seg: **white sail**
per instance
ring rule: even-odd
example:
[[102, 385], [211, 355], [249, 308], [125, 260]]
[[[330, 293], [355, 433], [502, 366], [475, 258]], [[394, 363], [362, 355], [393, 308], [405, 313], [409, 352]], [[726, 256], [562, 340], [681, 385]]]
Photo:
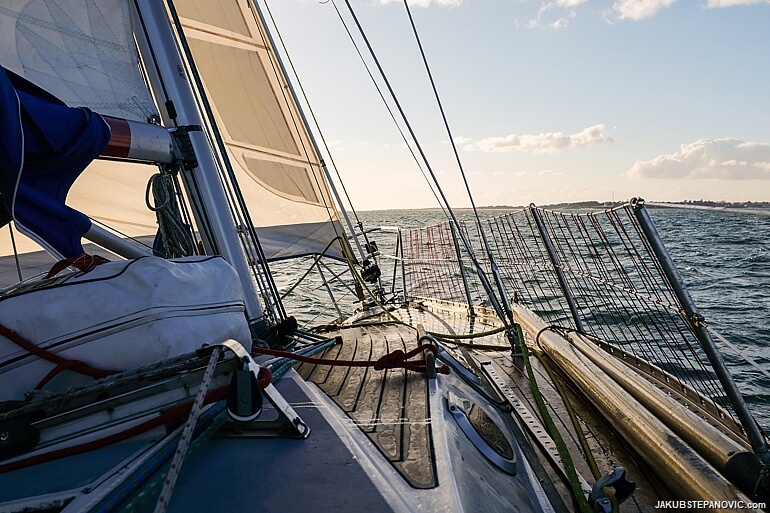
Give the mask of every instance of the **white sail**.
[[[0, 65], [40, 86], [71, 106], [86, 106], [97, 113], [144, 122], [158, 112], [141, 74], [134, 40], [128, 3], [124, 0], [6, 0], [0, 6]], [[157, 230], [154, 214], [144, 206], [144, 192], [149, 175], [157, 171], [154, 167], [96, 160], [87, 168], [75, 183], [67, 197], [67, 204], [86, 214], [98, 223], [104, 223], [124, 235], [133, 237], [150, 236]], [[16, 252], [21, 253], [39, 251], [41, 246], [15, 231]], [[0, 257], [14, 254], [8, 226], [0, 229]]]
[[[196, 66], [200, 74], [206, 94], [267, 258], [276, 259], [321, 252], [343, 231], [318, 156], [263, 25], [245, 0], [177, 0], [175, 4]], [[326, 254], [340, 257], [339, 244], [334, 244]]]
[[131, 26], [128, 3], [123, 0], [3, 0], [0, 10], [0, 64], [50, 92], [70, 106], [85, 106], [97, 112], [117, 117], [144, 121], [157, 111], [140, 74]]

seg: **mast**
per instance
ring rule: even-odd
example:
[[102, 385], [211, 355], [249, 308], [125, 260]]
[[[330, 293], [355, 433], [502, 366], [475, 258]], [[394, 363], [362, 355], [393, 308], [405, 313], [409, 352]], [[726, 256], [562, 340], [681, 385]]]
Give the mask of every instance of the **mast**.
[[201, 128], [204, 124], [200, 114], [178, 50], [172, 28], [163, 4], [154, 0], [134, 0], [132, 7], [137, 44], [154, 97], [160, 109], [164, 126], [176, 126], [178, 130], [186, 131], [198, 165], [181, 172], [181, 177], [193, 205], [193, 212], [207, 252], [221, 255], [237, 270], [246, 298], [246, 312], [250, 321], [261, 321], [265, 315], [258, 297], [257, 286], [253, 279], [248, 259], [233, 222], [226, 194], [206, 135]]

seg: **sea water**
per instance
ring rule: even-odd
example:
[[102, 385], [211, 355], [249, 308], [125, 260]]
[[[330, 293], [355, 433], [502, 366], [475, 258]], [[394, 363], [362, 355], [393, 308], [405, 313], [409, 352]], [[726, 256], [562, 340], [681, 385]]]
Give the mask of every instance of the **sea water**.
[[[749, 405], [763, 427], [770, 428], [770, 379], [746, 361], [739, 352], [751, 359], [766, 373], [770, 373], [770, 325], [768, 319], [770, 312], [770, 216], [765, 216], [711, 211], [651, 208], [649, 212], [694, 300], [710, 327], [725, 337], [738, 351], [718, 341], [726, 361]], [[314, 270], [286, 300], [288, 313], [298, 316], [301, 325], [310, 326], [335, 317], [336, 311], [331, 304], [320, 276]], [[358, 212], [357, 216], [365, 228], [396, 226], [403, 228], [418, 228], [442, 222], [447, 218], [440, 209], [396, 210]], [[287, 290], [313, 261], [309, 258], [299, 262], [281, 263], [273, 267], [279, 291]], [[383, 255], [392, 255], [395, 247], [395, 234], [384, 230], [375, 230], [367, 236], [376, 241]], [[356, 305], [355, 297], [352, 291], [336, 284], [331, 292], [339, 302], [343, 311]], [[380, 257], [383, 278], [389, 288], [394, 274], [394, 260]], [[330, 265], [331, 269], [322, 269], [328, 280], [333, 272], [345, 272], [345, 265]], [[509, 211], [483, 209], [479, 214], [484, 218], [500, 215]], [[470, 219], [471, 211], [458, 211], [459, 218]]]

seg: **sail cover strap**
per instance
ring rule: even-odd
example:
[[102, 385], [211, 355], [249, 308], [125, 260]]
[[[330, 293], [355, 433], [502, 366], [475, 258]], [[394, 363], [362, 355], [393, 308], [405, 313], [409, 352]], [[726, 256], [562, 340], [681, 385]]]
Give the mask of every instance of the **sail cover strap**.
[[110, 128], [103, 119], [86, 108], [70, 108], [54, 96], [23, 78], [0, 66], [0, 132], [3, 136], [0, 140], [0, 227], [14, 219], [19, 230], [34, 239], [59, 258], [68, 258], [84, 253], [80, 239], [91, 226], [88, 217], [64, 204], [68, 192], [74, 181], [91, 161], [103, 150], [110, 138]]

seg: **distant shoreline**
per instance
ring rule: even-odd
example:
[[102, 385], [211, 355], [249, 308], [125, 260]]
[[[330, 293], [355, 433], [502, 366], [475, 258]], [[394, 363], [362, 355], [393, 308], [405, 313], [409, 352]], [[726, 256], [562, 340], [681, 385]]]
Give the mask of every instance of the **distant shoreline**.
[[[770, 205], [764, 202], [754, 204], [750, 207], [742, 205], [730, 206], [714, 206], [689, 203], [665, 203], [647, 202], [646, 205], [659, 208], [674, 208], [690, 210], [696, 210], [713, 211], [742, 214], [749, 214], [765, 216], [770, 216]], [[757, 210], [757, 208], [763, 208], [767, 210]]]
[[[718, 201], [698, 200], [696, 201], [687, 200], [680, 202], [667, 202], [645, 201], [645, 205], [654, 207], [675, 208], [684, 208], [727, 211], [730, 210], [739, 210], [743, 211], [755, 209], [770, 209], [770, 202], [736, 202]], [[611, 208], [623, 205], [626, 201], [605, 202], [593, 201], [585, 201], [581, 202], [573, 202], [542, 205], [538, 205], [539, 207], [556, 209], [565, 208]], [[487, 206], [479, 207], [480, 210], [494, 210], [515, 209], [524, 208], [521, 206], [515, 206], [499, 205], [497, 206]]]
[[[747, 214], [770, 215], [770, 202], [742, 202], [710, 201], [703, 200], [693, 201], [688, 200], [681, 202], [667, 202], [645, 201], [646, 206], [654, 208], [673, 208], [742, 213]], [[609, 209], [624, 205], [628, 201], [609, 201], [605, 202], [593, 201], [584, 201], [582, 202], [569, 202], [552, 204], [536, 205], [542, 208], [557, 210], [562, 209]], [[517, 206], [505, 205], [478, 206], [479, 211], [498, 210], [519, 210], [526, 207], [522, 205]], [[413, 209], [384, 209], [387, 210], [439, 210], [439, 207], [424, 207]], [[470, 210], [470, 207], [459, 207], [454, 210]]]

